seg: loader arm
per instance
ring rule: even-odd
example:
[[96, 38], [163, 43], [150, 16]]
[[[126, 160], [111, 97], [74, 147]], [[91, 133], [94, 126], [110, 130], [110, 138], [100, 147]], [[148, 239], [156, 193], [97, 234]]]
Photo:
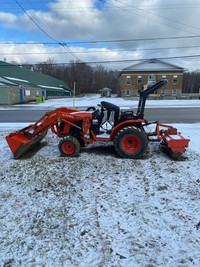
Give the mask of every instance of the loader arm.
[[41, 117], [33, 124], [32, 124], [25, 128], [19, 131], [23, 131], [25, 134], [30, 135], [33, 137], [41, 133], [42, 132], [47, 131], [50, 127], [52, 131], [52, 132], [58, 135], [59, 135], [60, 131], [59, 123], [62, 121], [66, 122], [65, 123], [70, 125], [74, 127], [78, 127], [78, 126], [70, 121], [71, 120], [75, 120], [76, 118], [76, 116], [71, 114], [76, 114], [77, 110], [68, 108], [59, 108], [48, 112]]
[[[33, 137], [39, 134], [44, 131], [49, 130], [47, 129], [51, 128], [52, 132], [58, 135], [59, 135], [60, 131], [59, 121], [60, 122], [62, 121], [74, 127], [78, 127], [77, 125], [67, 120], [67, 116], [64, 120], [63, 115], [63, 113], [59, 111], [54, 111], [52, 112], [47, 113], [43, 116], [30, 127], [32, 128], [28, 128], [25, 132], [30, 133], [31, 131], [29, 130], [33, 130], [33, 132], [31, 134]], [[71, 116], [70, 117], [71, 119]]]

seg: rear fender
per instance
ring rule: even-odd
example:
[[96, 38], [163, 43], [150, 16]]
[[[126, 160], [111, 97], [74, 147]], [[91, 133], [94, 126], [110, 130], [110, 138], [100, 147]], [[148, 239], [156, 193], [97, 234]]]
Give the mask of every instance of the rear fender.
[[142, 127], [141, 126], [141, 123], [143, 123], [146, 121], [142, 119], [131, 120], [133, 119], [130, 120], [126, 120], [119, 123], [114, 126], [111, 132], [110, 139], [111, 141], [114, 138], [117, 133], [118, 132], [123, 128], [129, 126], [134, 126], [138, 128]]

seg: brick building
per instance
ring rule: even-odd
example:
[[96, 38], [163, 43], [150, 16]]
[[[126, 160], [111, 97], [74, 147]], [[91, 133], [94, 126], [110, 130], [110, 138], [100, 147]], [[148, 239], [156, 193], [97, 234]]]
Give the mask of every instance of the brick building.
[[157, 90], [152, 97], [159, 98], [175, 98], [180, 97], [182, 93], [183, 75], [184, 69], [175, 65], [167, 63], [163, 61], [155, 59], [149, 59], [151, 60], [146, 60], [142, 62], [128, 67], [124, 69], [120, 72], [120, 89], [122, 97], [131, 97], [138, 96], [138, 90], [144, 90], [149, 84], [154, 83], [163, 79], [167, 79], [168, 83], [164, 86]]

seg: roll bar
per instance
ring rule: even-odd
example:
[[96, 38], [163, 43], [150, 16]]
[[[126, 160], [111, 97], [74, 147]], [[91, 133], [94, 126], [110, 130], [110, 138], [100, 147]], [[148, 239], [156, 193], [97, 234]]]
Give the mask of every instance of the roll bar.
[[143, 119], [144, 115], [144, 111], [146, 102], [146, 100], [149, 94], [153, 93], [155, 91], [159, 88], [166, 84], [169, 81], [165, 80], [160, 80], [162, 81], [157, 82], [145, 90], [140, 92], [139, 103], [138, 102], [137, 114], [138, 118], [139, 118]]

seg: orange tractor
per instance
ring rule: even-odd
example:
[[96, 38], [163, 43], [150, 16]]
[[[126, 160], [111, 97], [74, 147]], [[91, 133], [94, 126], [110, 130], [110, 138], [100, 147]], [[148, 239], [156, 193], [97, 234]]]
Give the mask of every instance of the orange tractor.
[[[36, 145], [44, 138], [49, 129], [61, 139], [58, 146], [62, 156], [77, 156], [82, 147], [95, 141], [112, 141], [117, 154], [121, 157], [126, 158], [139, 158], [143, 156], [147, 150], [149, 141], [153, 141], [157, 140], [165, 151], [170, 153], [171, 157], [179, 157], [185, 150], [189, 143], [189, 140], [184, 138], [174, 127], [156, 122], [149, 123], [144, 118], [144, 112], [146, 100], [148, 95], [164, 85], [167, 81], [163, 80], [156, 83], [145, 90], [140, 92], [140, 96], [138, 106], [136, 113], [132, 110], [121, 112], [119, 107], [106, 101], [101, 102], [100, 108], [90, 107], [85, 111], [78, 111], [75, 109], [62, 107], [48, 112], [31, 125], [18, 131], [10, 133], [6, 138], [8, 144], [13, 154], [15, 159], [19, 158]], [[155, 123], [155, 131], [150, 133], [145, 131], [145, 126]]]

